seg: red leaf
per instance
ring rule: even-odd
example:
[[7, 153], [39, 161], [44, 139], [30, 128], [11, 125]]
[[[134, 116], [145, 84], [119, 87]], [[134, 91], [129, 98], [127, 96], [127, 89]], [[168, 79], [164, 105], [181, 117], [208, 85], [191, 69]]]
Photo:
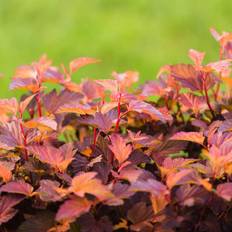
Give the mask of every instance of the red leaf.
[[48, 112], [49, 113], [55, 113], [59, 107], [60, 107], [71, 102], [79, 100], [83, 97], [81, 94], [69, 91], [69, 90], [66, 89], [62, 91], [58, 95], [55, 90], [52, 91], [43, 97], [43, 102], [44, 106]]
[[23, 200], [23, 198], [21, 197], [12, 196], [4, 195], [5, 196], [0, 196], [0, 225], [10, 220], [17, 212], [17, 210], [12, 208], [13, 207], [19, 203], [19, 202]]
[[181, 104], [181, 109], [184, 111], [191, 110], [196, 114], [200, 111], [204, 110], [206, 105], [204, 97], [194, 95], [190, 93], [185, 93], [187, 94], [181, 94], [179, 100]]
[[111, 129], [113, 123], [111, 118], [106, 114], [102, 114], [101, 112], [96, 112], [94, 116], [95, 117], [91, 116], [84, 118], [80, 118], [79, 121], [81, 123], [91, 125], [106, 133]]
[[133, 183], [132, 184], [130, 188], [131, 191], [136, 192], [148, 192], [156, 196], [168, 194], [168, 191], [166, 186], [160, 182], [154, 179], [149, 179], [145, 181], [139, 180]]
[[0, 192], [16, 193], [21, 194], [27, 196], [31, 196], [33, 192], [33, 187], [29, 184], [21, 180], [19, 181], [13, 181], [6, 184], [2, 186], [1, 185]]
[[65, 201], [60, 207], [56, 215], [56, 220], [59, 221], [72, 221], [74, 220], [83, 214], [88, 212], [90, 210], [91, 204], [88, 200], [81, 198], [76, 197]]
[[231, 201], [232, 197], [232, 183], [228, 182], [230, 183], [226, 183], [220, 184], [218, 185], [216, 191], [217, 195], [228, 201]]
[[166, 88], [161, 81], [150, 81], [146, 82], [141, 88], [141, 92], [142, 91], [141, 95], [146, 97], [149, 96], [162, 96], [167, 92], [168, 88]]
[[178, 81], [182, 84], [182, 86], [190, 89], [194, 91], [203, 89], [202, 87], [203, 85], [201, 79], [198, 78], [199, 73], [195, 70], [194, 66], [189, 64], [176, 64], [178, 65], [173, 65], [169, 66], [171, 76], [172, 76]]
[[205, 72], [196, 69], [193, 65], [187, 64], [176, 64], [178, 65], [173, 65], [169, 66], [169, 69], [171, 76], [175, 78], [175, 80], [181, 83], [182, 87], [187, 88], [188, 88], [193, 91], [203, 91], [204, 89], [204, 85], [206, 86], [206, 90], [210, 88], [218, 82], [219, 80], [216, 76], [211, 74], [212, 73], [207, 73], [207, 76], [205, 76]]
[[179, 132], [177, 133], [169, 139], [172, 140], [179, 140], [188, 141], [201, 144], [202, 146], [205, 138], [201, 132]]
[[101, 112], [96, 112], [93, 122], [93, 124], [97, 125], [98, 128], [102, 131], [106, 133], [107, 132], [111, 129], [112, 125], [112, 120], [105, 114], [99, 113]]
[[130, 111], [134, 111], [140, 113], [144, 113], [150, 115], [152, 119], [157, 120], [161, 120], [163, 122], [169, 121], [173, 118], [169, 115], [165, 114], [161, 112], [157, 109], [151, 105], [143, 101], [135, 100], [133, 100], [129, 102], [129, 105], [128, 110]]
[[35, 191], [38, 193], [41, 200], [47, 202], [53, 202], [60, 201], [66, 194], [65, 189], [64, 191], [61, 187], [60, 189], [60, 183], [56, 181], [48, 180], [41, 180], [40, 183], [40, 187]]
[[93, 80], [86, 80], [85, 82], [84, 80], [84, 84], [83, 82], [81, 86], [82, 91], [88, 99], [89, 100], [91, 100], [99, 98], [103, 98], [104, 96], [104, 88], [99, 84]]
[[3, 149], [9, 150], [13, 149], [16, 147], [20, 147], [24, 145], [23, 140], [23, 136], [21, 132], [20, 122], [18, 121], [11, 121], [13, 122], [6, 123], [1, 126], [0, 127], [1, 134], [0, 135], [0, 148], [5, 148]]

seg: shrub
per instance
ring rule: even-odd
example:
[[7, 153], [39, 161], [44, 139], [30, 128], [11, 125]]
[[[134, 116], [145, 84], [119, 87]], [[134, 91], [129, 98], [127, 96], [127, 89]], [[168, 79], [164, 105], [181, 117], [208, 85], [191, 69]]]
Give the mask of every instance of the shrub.
[[[81, 58], [73, 60], [68, 67], [56, 68], [45, 55], [37, 62], [17, 68], [10, 85], [10, 89], [26, 89], [27, 93], [19, 101], [15, 98], [0, 100], [0, 179], [0, 223], [2, 231], [35, 232], [92, 231], [96, 232], [125, 231], [158, 231], [162, 232], [181, 231], [232, 231], [232, 203], [232, 114], [231, 79], [229, 78], [232, 53], [232, 34], [228, 33], [219, 34], [214, 30], [210, 30], [220, 45], [220, 57], [218, 61], [203, 65], [204, 53], [191, 49], [188, 55], [194, 64], [184, 64], [168, 65], [161, 68], [156, 80], [144, 84], [134, 91], [130, 90], [131, 85], [138, 81], [138, 73], [133, 71], [122, 73], [113, 72], [111, 79], [99, 80], [84, 80], [79, 84], [73, 83], [72, 74], [85, 65], [97, 63], [98, 60], [91, 58]], [[47, 81], [61, 85], [61, 90], [47, 91], [44, 85]]]

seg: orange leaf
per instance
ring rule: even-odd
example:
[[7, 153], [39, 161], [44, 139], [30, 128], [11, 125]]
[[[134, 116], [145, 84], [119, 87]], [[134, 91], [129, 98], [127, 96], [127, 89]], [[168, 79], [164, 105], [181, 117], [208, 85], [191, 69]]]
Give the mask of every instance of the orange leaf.
[[65, 171], [72, 160], [73, 154], [72, 147], [70, 148], [71, 145], [67, 144], [64, 145], [58, 149], [54, 147], [48, 145], [44, 146], [38, 145], [34, 145], [28, 146], [28, 150], [37, 156], [40, 161], [46, 163], [50, 164], [51, 166], [60, 171]]
[[69, 103], [65, 104], [62, 106], [58, 108], [57, 113], [68, 113], [85, 114], [89, 114], [91, 115], [95, 113], [95, 109], [94, 111], [91, 106], [87, 104], [84, 105], [77, 102], [71, 102], [73, 103]]
[[160, 196], [152, 195], [151, 193], [150, 199], [152, 204], [153, 210], [155, 214], [159, 213], [160, 211], [164, 209], [169, 202], [169, 198], [168, 195], [164, 196], [166, 195], [158, 195]]
[[111, 141], [112, 145], [109, 146], [109, 147], [114, 154], [116, 159], [117, 159], [120, 165], [125, 161], [127, 160], [132, 151], [132, 149], [131, 145], [127, 145], [126, 141], [119, 135], [118, 134], [114, 134], [112, 135], [111, 136]]
[[188, 141], [201, 144], [202, 146], [205, 138], [201, 132], [179, 132], [177, 133], [169, 139], [172, 140], [179, 140]]
[[94, 177], [98, 174], [95, 172], [89, 172], [85, 173], [82, 173], [78, 175], [73, 178], [71, 186], [69, 190], [75, 194], [80, 197], [84, 197], [84, 196], [86, 193], [91, 194], [97, 197], [97, 198], [102, 201], [111, 198], [113, 195], [109, 189], [108, 190], [107, 186], [103, 185], [99, 179], [98, 179]]
[[5, 163], [0, 161], [0, 177], [4, 180], [2, 181], [7, 182], [11, 180], [12, 176], [11, 170], [7, 167]]
[[70, 69], [70, 70], [72, 73], [77, 71], [80, 68], [89, 64], [92, 64], [100, 62], [101, 61], [94, 58], [84, 57], [80, 57], [82, 58], [78, 58], [71, 61], [69, 65]]
[[40, 130], [40, 131], [44, 131], [55, 130], [57, 129], [57, 122], [54, 120], [48, 117], [39, 117], [41, 118], [36, 118], [28, 121], [24, 123], [24, 126], [30, 128], [36, 128]]
[[16, 114], [18, 106], [18, 102], [17, 102], [16, 98], [12, 98], [10, 99], [0, 99], [0, 115], [10, 113]]

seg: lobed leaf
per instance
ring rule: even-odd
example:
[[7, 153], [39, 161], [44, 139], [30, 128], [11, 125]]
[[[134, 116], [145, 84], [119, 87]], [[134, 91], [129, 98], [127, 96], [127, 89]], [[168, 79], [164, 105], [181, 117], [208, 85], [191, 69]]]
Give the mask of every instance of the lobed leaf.
[[119, 135], [118, 134], [114, 134], [112, 135], [111, 136], [111, 143], [112, 143], [109, 147], [114, 154], [115, 158], [116, 158], [120, 165], [128, 159], [130, 154], [131, 154], [132, 150], [132, 149], [131, 145], [127, 144], [125, 140]]

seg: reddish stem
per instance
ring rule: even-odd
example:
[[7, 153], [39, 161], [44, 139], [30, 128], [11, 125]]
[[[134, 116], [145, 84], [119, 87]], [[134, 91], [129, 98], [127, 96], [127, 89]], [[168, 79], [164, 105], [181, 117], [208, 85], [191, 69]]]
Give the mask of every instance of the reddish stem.
[[24, 149], [25, 155], [24, 153], [24, 158], [27, 162], [28, 158], [28, 152], [26, 146], [27, 146], [26, 137], [26, 135], [22, 124], [20, 121], [20, 126], [21, 132], [23, 136]]
[[117, 112], [118, 110], [117, 120], [115, 128], [115, 132], [117, 132], [119, 128], [120, 119], [121, 111], [120, 105], [121, 99], [121, 94], [120, 92], [118, 99], [118, 103]]
[[38, 92], [38, 93], [35, 98], [36, 98], [37, 105], [38, 115], [40, 117], [42, 117], [42, 109], [41, 105], [40, 92]]
[[23, 126], [22, 121], [23, 115], [21, 109], [19, 109], [20, 119], [21, 120], [20, 123], [20, 129], [23, 136], [23, 141], [24, 145], [25, 149], [24, 147], [25, 154], [24, 159], [27, 160], [28, 160], [28, 152], [26, 148], [27, 145], [26, 136]]
[[204, 73], [203, 86], [204, 92], [206, 100], [208, 107], [212, 114], [215, 119], [215, 114], [213, 109], [210, 103], [210, 102], [207, 89], [206, 84], [206, 78], [205, 80], [206, 76]]

